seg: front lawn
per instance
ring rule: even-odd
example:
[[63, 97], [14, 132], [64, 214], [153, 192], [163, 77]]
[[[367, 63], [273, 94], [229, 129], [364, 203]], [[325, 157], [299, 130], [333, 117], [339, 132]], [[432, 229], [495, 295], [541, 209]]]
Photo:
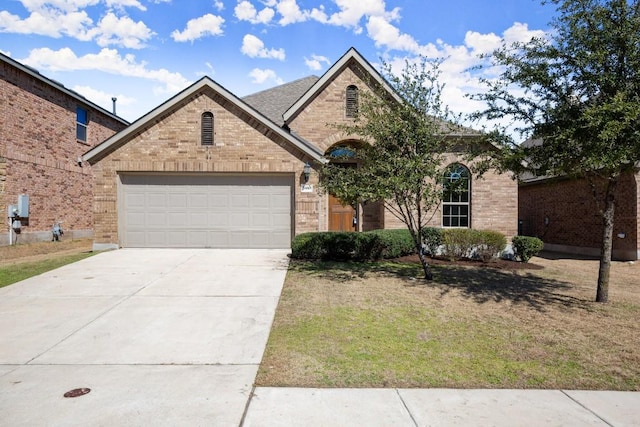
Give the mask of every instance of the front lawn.
[[366, 263], [348, 263], [292, 262], [284, 287], [263, 361], [256, 381], [259, 386], [336, 387], [515, 388], [640, 390], [640, 283], [640, 264], [614, 263], [609, 304], [594, 304], [597, 261], [533, 258], [536, 269], [510, 270], [473, 266], [438, 265], [434, 267], [435, 281], [424, 285], [418, 265], [398, 262]]

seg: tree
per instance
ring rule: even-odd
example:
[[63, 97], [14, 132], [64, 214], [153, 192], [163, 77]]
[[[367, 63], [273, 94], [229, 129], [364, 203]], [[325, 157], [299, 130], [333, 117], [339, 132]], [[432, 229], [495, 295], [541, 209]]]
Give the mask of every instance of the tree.
[[622, 174], [635, 170], [640, 154], [640, 0], [542, 0], [556, 5], [557, 11], [548, 38], [534, 38], [530, 42], [504, 46], [491, 55], [491, 66], [504, 67], [500, 78], [494, 81], [486, 80], [489, 91], [473, 98], [485, 100], [488, 108], [477, 113], [476, 118], [500, 119], [509, 118], [519, 123], [518, 130], [540, 143], [518, 145], [501, 130], [495, 131], [496, 141], [502, 144], [501, 157], [492, 157], [501, 166], [520, 173], [527, 171], [538, 176], [581, 178], [589, 182], [603, 221], [602, 240], [596, 302], [607, 302], [612, 249], [616, 186]]
[[383, 65], [383, 75], [391, 90], [373, 82], [369, 84], [370, 91], [363, 91], [359, 96], [359, 105], [353, 124], [336, 126], [347, 135], [357, 135], [366, 141], [354, 154], [358, 168], [346, 168], [341, 165], [339, 156], [323, 166], [321, 172], [321, 187], [344, 202], [356, 206], [362, 203], [384, 200], [385, 208], [406, 225], [412, 237], [427, 280], [432, 280], [432, 274], [422, 249], [421, 231], [436, 211], [442, 196], [443, 156], [451, 142], [450, 133], [454, 130], [459, 131], [453, 116], [441, 102], [442, 85], [437, 82], [439, 61], [428, 61], [424, 59], [418, 64], [406, 64], [401, 76], [394, 75], [388, 63]]

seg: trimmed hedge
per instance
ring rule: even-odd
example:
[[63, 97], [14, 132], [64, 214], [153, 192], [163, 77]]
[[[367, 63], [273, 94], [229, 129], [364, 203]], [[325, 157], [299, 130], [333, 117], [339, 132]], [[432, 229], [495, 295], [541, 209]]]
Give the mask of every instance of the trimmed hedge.
[[458, 229], [454, 228], [452, 229], [443, 229], [442, 234], [443, 249], [442, 251], [444, 256], [450, 259], [473, 258], [479, 258], [484, 261], [487, 261], [494, 257], [498, 257], [505, 248], [507, 243], [505, 236], [499, 232], [488, 230]]
[[439, 228], [431, 227], [426, 227], [421, 230], [421, 235], [424, 246], [427, 252], [431, 257], [435, 257], [438, 253], [439, 249], [443, 242], [443, 229]]
[[376, 230], [368, 232], [315, 232], [300, 234], [294, 238], [291, 247], [292, 251], [291, 258], [300, 259], [313, 259], [347, 261], [360, 261], [395, 258], [416, 253], [415, 246], [408, 230], [404, 229], [392, 230]]
[[522, 262], [527, 262], [534, 256], [538, 254], [544, 247], [544, 242], [540, 239], [535, 237], [525, 236], [514, 236], [512, 239], [512, 246], [516, 257], [520, 258]]
[[[293, 240], [291, 258], [298, 259], [312, 259], [346, 261], [363, 261], [396, 258], [416, 253], [416, 248], [410, 233], [407, 229], [389, 229], [364, 232], [311, 232], [298, 235]], [[442, 255], [451, 259], [468, 258], [476, 257], [485, 261], [498, 256], [506, 247], [506, 238], [501, 233], [487, 230], [457, 229], [442, 229], [429, 227], [422, 230], [422, 238], [426, 249], [434, 257], [442, 245]]]

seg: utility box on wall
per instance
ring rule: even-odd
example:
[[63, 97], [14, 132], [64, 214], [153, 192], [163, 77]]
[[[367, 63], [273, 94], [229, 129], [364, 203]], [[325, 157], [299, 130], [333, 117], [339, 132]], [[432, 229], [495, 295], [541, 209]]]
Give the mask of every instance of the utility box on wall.
[[24, 194], [22, 194], [18, 196], [18, 206], [17, 204], [18, 211], [18, 215], [23, 218], [28, 218], [29, 216], [29, 196]]

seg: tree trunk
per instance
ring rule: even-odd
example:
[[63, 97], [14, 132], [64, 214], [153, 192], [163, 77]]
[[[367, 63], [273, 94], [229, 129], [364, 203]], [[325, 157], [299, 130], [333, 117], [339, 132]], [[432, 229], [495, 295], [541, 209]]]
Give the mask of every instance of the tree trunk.
[[608, 300], [608, 293], [612, 253], [615, 206], [615, 191], [617, 184], [617, 177], [610, 177], [606, 187], [605, 202], [605, 206], [603, 214], [603, 237], [601, 249], [597, 287], [596, 302], [606, 303]]
[[418, 251], [419, 258], [424, 271], [425, 276], [425, 280], [429, 280], [429, 281], [433, 279], [433, 275], [422, 248]]

